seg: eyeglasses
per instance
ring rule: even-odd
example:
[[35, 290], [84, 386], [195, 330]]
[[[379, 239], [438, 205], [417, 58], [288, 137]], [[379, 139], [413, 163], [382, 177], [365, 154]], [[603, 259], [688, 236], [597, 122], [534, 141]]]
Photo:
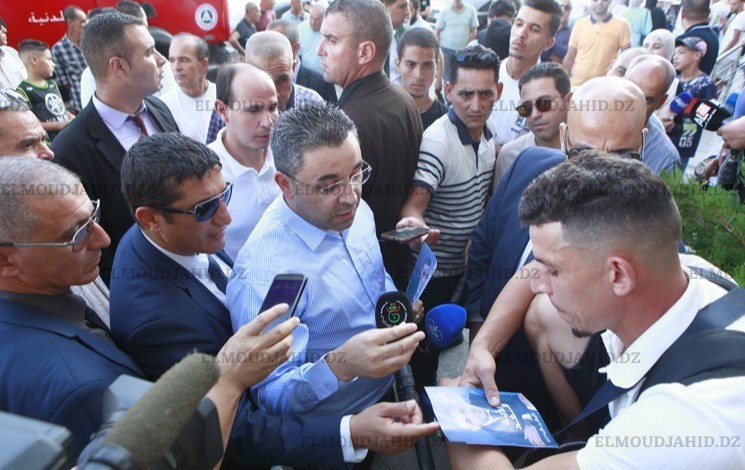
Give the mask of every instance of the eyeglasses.
[[518, 113], [521, 117], [528, 117], [532, 114], [534, 106], [539, 112], [546, 112], [552, 110], [553, 101], [558, 98], [542, 97], [537, 99], [533, 102], [529, 101], [525, 101], [521, 103], [515, 108]]
[[226, 205], [229, 203], [232, 196], [233, 183], [227, 181], [225, 190], [218, 194], [210, 198], [195, 205], [193, 210], [188, 210], [157, 206], [151, 207], [153, 209], [168, 213], [185, 214], [194, 215], [197, 222], [205, 222], [211, 220], [214, 216], [218, 209], [221, 201], [224, 201]]
[[76, 231], [73, 236], [71, 241], [67, 242], [0, 242], [0, 247], [18, 247], [29, 246], [52, 247], [64, 247], [71, 246], [73, 253], [78, 253], [89, 243], [95, 224], [99, 223], [100, 219], [100, 204], [99, 200], [92, 200], [93, 211], [89, 220]]
[[[313, 191], [322, 196], [333, 195], [337, 195], [341, 194], [346, 186], [347, 182], [343, 180], [321, 188], [318, 188], [314, 185], [308, 184], [301, 181], [291, 175], [286, 174], [287, 177], [305, 186], [313, 189]], [[349, 184], [354, 187], [361, 187], [364, 183], [368, 181], [371, 174], [372, 168], [367, 162], [362, 161], [363, 166], [361, 170], [350, 177]]]
[[0, 91], [0, 110], [4, 110], [9, 109], [15, 110], [24, 111], [28, 109], [28, 102], [26, 97], [14, 90], [10, 89], [3, 90], [5, 91]]
[[[643, 157], [646, 140], [646, 133], [642, 130], [642, 144], [640, 152], [632, 151], [612, 151], [607, 153], [619, 156], [619, 157], [631, 159], [639, 161], [643, 161]], [[580, 152], [591, 149], [591, 147], [580, 147], [570, 148], [568, 142], [568, 126], [566, 126], [564, 134], [564, 143], [565, 153], [569, 159], [575, 158]]]

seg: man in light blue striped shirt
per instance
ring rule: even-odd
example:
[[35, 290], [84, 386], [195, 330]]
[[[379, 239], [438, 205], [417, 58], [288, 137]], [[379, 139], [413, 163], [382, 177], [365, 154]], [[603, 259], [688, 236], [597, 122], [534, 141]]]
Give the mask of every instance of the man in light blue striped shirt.
[[375, 329], [375, 306], [379, 295], [396, 289], [383, 264], [371, 210], [360, 198], [362, 185], [370, 175], [371, 167], [362, 160], [354, 123], [341, 110], [319, 103], [309, 103], [281, 114], [272, 131], [271, 145], [277, 171], [275, 179], [283, 194], [266, 211], [239, 254], [226, 292], [234, 330], [255, 317], [273, 279], [278, 274], [304, 274], [309, 280], [295, 313], [302, 323], [295, 331], [291, 359], [252, 389], [253, 399], [269, 414], [337, 414], [356, 413], [381, 400], [393, 384], [392, 374], [406, 364], [423, 335], [412, 322], [387, 330]]

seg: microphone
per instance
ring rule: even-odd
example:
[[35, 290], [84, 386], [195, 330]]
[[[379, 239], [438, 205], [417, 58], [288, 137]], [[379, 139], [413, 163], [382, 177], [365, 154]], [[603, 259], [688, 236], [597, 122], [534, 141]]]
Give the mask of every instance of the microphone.
[[732, 116], [723, 104], [715, 100], [698, 100], [691, 108], [689, 115], [696, 125], [706, 130], [715, 131], [719, 129], [724, 123], [724, 121]]
[[669, 106], [671, 111], [677, 115], [683, 114], [686, 115], [690, 113], [693, 106], [699, 100], [693, 97], [690, 92], [684, 91], [675, 97], [671, 102]]
[[424, 322], [424, 328], [426, 335], [426, 339], [420, 343], [419, 347], [422, 353], [431, 354], [448, 347], [454, 344], [462, 338], [462, 331], [465, 326], [467, 314], [464, 308], [456, 304], [441, 304], [428, 312]]
[[[380, 296], [376, 305], [376, 323], [378, 328], [391, 328], [407, 321], [411, 312], [413, 316], [413, 309], [409, 297], [404, 293], [393, 291]], [[414, 399], [420, 406], [420, 398], [416, 390], [412, 371], [410, 364], [405, 364], [402, 369], [395, 373], [396, 390], [399, 400], [406, 401]], [[420, 470], [434, 470], [435, 466], [429, 443], [426, 437], [421, 437], [414, 444]]]
[[[217, 381], [220, 375], [220, 370], [212, 357], [204, 354], [191, 354], [170, 369], [116, 422], [103, 440], [102, 446], [89, 452], [90, 457], [78, 465], [82, 469], [108, 469], [149, 468], [165, 455], [169, 454], [170, 447], [195, 412], [208, 391]], [[81, 460], [89, 453], [84, 450]]]

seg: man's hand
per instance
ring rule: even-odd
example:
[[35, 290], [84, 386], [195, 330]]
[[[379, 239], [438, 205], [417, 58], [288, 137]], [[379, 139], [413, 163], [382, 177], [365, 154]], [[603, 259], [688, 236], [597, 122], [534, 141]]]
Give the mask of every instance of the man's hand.
[[[420, 250], [422, 243], [427, 242], [430, 246], [436, 244], [439, 239], [440, 233], [440, 229], [430, 229], [429, 233], [415, 239], [408, 243], [409, 247], [415, 250]], [[427, 227], [423, 220], [419, 218], [410, 216], [402, 218], [397, 224], [396, 229], [398, 230], [409, 227], [416, 227], [427, 228]]]
[[499, 391], [494, 380], [496, 369], [496, 364], [494, 356], [487, 350], [475, 344], [471, 347], [463, 373], [460, 378], [458, 386], [465, 387], [483, 388], [488, 401], [492, 406], [496, 406], [500, 404]]
[[293, 317], [276, 326], [262, 335], [262, 330], [274, 320], [286, 312], [288, 308], [288, 304], [279, 304], [260, 314], [250, 322], [239, 329], [226, 343], [217, 355], [217, 360], [221, 367], [221, 381], [227, 385], [242, 393], [265, 378], [280, 365], [288, 359], [293, 340], [292, 332], [299, 323], [299, 319]]
[[717, 130], [717, 134], [723, 138], [725, 144], [732, 149], [745, 149], [745, 115], [721, 127]]
[[724, 162], [726, 158], [730, 153], [730, 149], [725, 145], [723, 145], [718, 157], [713, 158], [709, 161], [705, 167], [703, 176], [707, 180], [712, 177], [717, 175], [720, 167]]
[[340, 381], [348, 381], [356, 377], [380, 378], [391, 374], [400, 369], [408, 362], [420, 341], [424, 339], [425, 333], [417, 331], [417, 325], [413, 323], [404, 323], [393, 328], [379, 329], [371, 329], [353, 336], [331, 354], [338, 360], [329, 363], [328, 366]]
[[414, 317], [413, 319], [414, 323], [419, 324], [424, 317], [424, 307], [422, 301], [418, 299], [413, 305], [413, 309]]
[[401, 403], [379, 403], [353, 416], [350, 421], [350, 431], [354, 448], [366, 448], [373, 451], [391, 455], [399, 453], [410, 447], [420, 438], [433, 433], [439, 428], [439, 423], [422, 423], [422, 412], [414, 400]]

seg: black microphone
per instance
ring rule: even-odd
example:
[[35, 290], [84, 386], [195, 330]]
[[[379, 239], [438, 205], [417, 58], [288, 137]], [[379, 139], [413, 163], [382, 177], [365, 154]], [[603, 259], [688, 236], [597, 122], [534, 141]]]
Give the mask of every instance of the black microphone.
[[170, 369], [116, 422], [103, 440], [103, 445], [91, 451], [89, 459], [82, 456], [78, 467], [82, 469], [110, 469], [149, 468], [165, 455], [168, 455], [170, 447], [192, 416], [206, 394], [217, 381], [220, 375], [220, 370], [212, 357], [202, 354], [191, 354]]
[[[411, 316], [413, 320], [413, 308], [410, 300], [405, 293], [396, 291], [385, 293], [379, 297], [376, 307], [376, 323], [378, 328], [390, 328], [406, 322]], [[404, 401], [414, 400], [420, 406], [420, 398], [416, 390], [412, 371], [410, 364], [405, 364], [402, 369], [395, 373], [396, 390], [399, 400]], [[414, 444], [420, 470], [435, 470], [434, 461], [427, 437], [421, 437]]]
[[696, 125], [706, 130], [712, 131], [716, 131], [723, 125], [725, 120], [729, 119], [733, 115], [726, 109], [725, 105], [715, 100], [700, 100], [691, 107], [689, 115]]

